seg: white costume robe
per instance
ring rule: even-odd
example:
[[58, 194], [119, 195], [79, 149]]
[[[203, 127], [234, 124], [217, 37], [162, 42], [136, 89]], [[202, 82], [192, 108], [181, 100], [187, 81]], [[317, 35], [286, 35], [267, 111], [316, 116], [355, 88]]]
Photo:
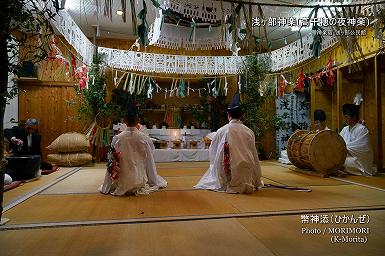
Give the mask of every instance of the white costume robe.
[[113, 138], [111, 145], [116, 151], [121, 152], [119, 160], [120, 171], [118, 179], [113, 181], [110, 176], [110, 172], [106, 171], [104, 183], [99, 188], [100, 192], [107, 194], [108, 193], [115, 195], [124, 195], [128, 193], [141, 194], [146, 194], [167, 186], [167, 182], [162, 177], [157, 174], [155, 163], [153, 156], [154, 145], [148, 136], [145, 135], [136, 128], [130, 126], [127, 130], [120, 133]]
[[359, 123], [350, 128], [349, 126], [345, 126], [340, 133], [344, 140], [346, 144], [348, 153], [344, 166], [346, 171], [353, 174], [364, 175], [375, 175], [376, 171], [373, 165], [373, 152], [370, 141], [369, 136], [369, 130], [363, 125]]
[[[199, 189], [206, 189], [226, 192], [231, 193], [251, 193], [264, 185], [261, 180], [261, 171], [257, 151], [255, 145], [254, 133], [239, 120], [232, 119], [229, 123], [218, 130], [213, 139], [209, 149], [210, 159], [210, 167], [198, 183], [194, 188]], [[224, 145], [226, 141], [229, 144], [231, 176], [229, 181], [224, 170]]]
[[[118, 123], [119, 124], [112, 126], [114, 127], [113, 129], [115, 130], [119, 133], [123, 131], [127, 130], [128, 127], [127, 126], [125, 123]], [[138, 130], [148, 136], [149, 136], [149, 133], [146, 127], [146, 126], [139, 124], [138, 125]]]
[[139, 124], [139, 126], [138, 130], [148, 136], [149, 136], [149, 133], [145, 125], [143, 125]]

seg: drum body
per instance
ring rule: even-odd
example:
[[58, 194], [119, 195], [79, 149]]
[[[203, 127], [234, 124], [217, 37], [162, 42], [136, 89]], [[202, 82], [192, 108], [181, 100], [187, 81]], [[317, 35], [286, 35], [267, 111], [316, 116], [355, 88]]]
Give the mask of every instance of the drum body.
[[287, 149], [288, 158], [296, 167], [306, 169], [313, 169], [321, 173], [328, 174], [340, 169], [344, 163], [347, 155], [346, 145], [342, 137], [336, 132], [329, 130], [317, 131], [319, 132], [299, 130], [292, 135], [288, 140]]

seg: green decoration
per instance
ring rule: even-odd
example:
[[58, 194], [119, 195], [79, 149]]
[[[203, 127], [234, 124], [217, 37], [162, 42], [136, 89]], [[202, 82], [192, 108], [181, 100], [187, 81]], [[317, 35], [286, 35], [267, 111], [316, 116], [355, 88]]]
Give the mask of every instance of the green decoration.
[[160, 8], [160, 5], [158, 1], [156, 0], [151, 0], [151, 2], [152, 2], [154, 7], [159, 8]]
[[[195, 107], [191, 106], [187, 109], [192, 113], [194, 119], [202, 125], [204, 123], [208, 124], [209, 122], [209, 112], [208, 93], [206, 90], [202, 90], [201, 93], [200, 102], [199, 107], [200, 105], [200, 109], [196, 109]], [[202, 84], [206, 84], [207, 82], [204, 80], [202, 80]]]
[[238, 16], [240, 14], [240, 10], [241, 10], [243, 4], [238, 4], [236, 8], [235, 7], [235, 12]]
[[106, 101], [106, 91], [105, 86], [106, 76], [102, 67], [103, 54], [96, 53], [93, 58], [93, 62], [90, 73], [89, 72], [88, 88], [81, 90], [81, 94], [80, 105], [78, 111], [80, 115], [80, 118], [88, 122], [104, 122], [109, 119], [110, 110], [107, 102]]
[[[275, 100], [274, 95], [265, 95], [261, 96], [260, 91], [260, 86], [266, 75], [270, 69], [270, 65], [268, 59], [264, 59], [260, 57], [252, 56], [248, 56], [245, 61], [246, 65], [246, 77], [247, 85], [245, 90], [241, 92], [242, 101], [241, 106], [244, 112], [243, 120], [246, 126], [248, 126], [254, 133], [257, 144], [261, 142], [263, 137], [269, 133], [277, 129], [279, 124], [280, 118], [275, 115], [275, 108], [263, 106], [268, 102], [274, 102]], [[259, 148], [263, 145], [259, 144]]]
[[112, 92], [112, 98], [110, 102], [109, 103], [109, 107], [111, 111], [111, 115], [110, 115], [112, 120], [119, 120], [127, 114], [128, 107], [128, 103], [134, 101], [138, 105], [139, 115], [140, 117], [142, 114], [140, 110], [144, 108], [146, 99], [146, 95], [138, 95], [132, 94], [132, 96], [129, 92], [122, 89], [114, 89]]
[[149, 28], [148, 24], [146, 20], [147, 11], [147, 7], [145, 1], [143, 0], [143, 9], [139, 12], [138, 17], [142, 22], [138, 27], [138, 31], [139, 41], [141, 45], [146, 46], [147, 46], [149, 42], [148, 39], [148, 34]]
[[193, 18], [191, 23], [190, 21], [190, 27], [192, 28], [190, 33], [189, 40], [191, 41], [194, 31], [195, 30], [196, 24]]

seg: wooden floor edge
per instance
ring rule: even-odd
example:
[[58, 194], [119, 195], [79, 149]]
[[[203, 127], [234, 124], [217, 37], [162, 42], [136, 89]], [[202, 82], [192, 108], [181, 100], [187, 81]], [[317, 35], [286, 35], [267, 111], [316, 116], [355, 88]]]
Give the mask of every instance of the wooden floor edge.
[[211, 220], [218, 219], [239, 218], [266, 217], [297, 215], [302, 214], [327, 213], [360, 211], [374, 211], [385, 210], [385, 205], [376, 205], [374, 206], [360, 206], [352, 207], [330, 208], [305, 209], [295, 210], [273, 211], [239, 213], [231, 214], [209, 215], [200, 215], [178, 216], [156, 217], [123, 219], [103, 220], [56, 222], [38, 223], [22, 224], [6, 225], [0, 227], [0, 231], [20, 230], [29, 229], [55, 228], [70, 227], [88, 226], [111, 225], [134, 224], [156, 223], [169, 222], [177, 222], [201, 220]]
[[336, 180], [341, 181], [355, 185], [356, 185], [372, 189], [377, 190], [383, 192], [385, 192], [385, 189], [369, 185], [357, 182], [356, 182], [346, 179], [335, 177], [329, 177]]

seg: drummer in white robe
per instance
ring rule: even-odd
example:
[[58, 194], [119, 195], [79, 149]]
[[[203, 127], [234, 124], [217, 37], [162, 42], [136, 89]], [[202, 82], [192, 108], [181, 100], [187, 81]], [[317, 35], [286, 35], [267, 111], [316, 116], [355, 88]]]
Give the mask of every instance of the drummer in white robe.
[[346, 144], [348, 153], [346, 160], [344, 164], [344, 171], [352, 174], [361, 175], [367, 175], [371, 176], [376, 174], [376, 170], [373, 166], [373, 150], [370, 141], [369, 132], [367, 128], [359, 122], [359, 105], [349, 104], [343, 104], [343, 112], [345, 120], [347, 126], [344, 127], [340, 133], [344, 140]]
[[210, 160], [210, 167], [198, 183], [194, 188], [199, 189], [205, 189], [233, 193], [251, 193], [264, 185], [261, 180], [261, 171], [257, 151], [255, 145], [255, 137], [253, 132], [240, 121], [242, 114], [241, 108], [239, 106], [240, 95], [237, 93], [234, 97], [227, 110], [229, 123], [219, 129], [214, 136], [209, 148]]
[[154, 146], [150, 138], [141, 132], [136, 128], [137, 122], [137, 110], [131, 106], [126, 117], [127, 129], [114, 137], [111, 143], [111, 148], [121, 155], [118, 158], [118, 171], [113, 174], [107, 170], [105, 176], [104, 183], [100, 186], [99, 191], [105, 194], [119, 195], [134, 194], [148, 194], [162, 188], [166, 187], [167, 183], [162, 177], [157, 174], [155, 163], [153, 155]]

